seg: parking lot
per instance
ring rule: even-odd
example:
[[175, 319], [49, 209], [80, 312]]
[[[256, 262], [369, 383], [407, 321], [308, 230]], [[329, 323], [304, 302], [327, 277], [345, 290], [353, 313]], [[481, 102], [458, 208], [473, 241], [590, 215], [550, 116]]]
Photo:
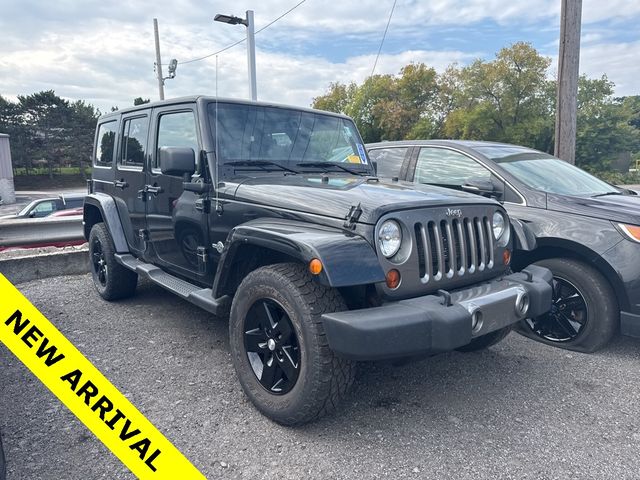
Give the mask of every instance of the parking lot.
[[[99, 298], [88, 275], [40, 280], [20, 285], [20, 289], [208, 478], [466, 478], [563, 479], [637, 478], [640, 470], [640, 368], [640, 341], [620, 337], [598, 354], [584, 355], [547, 347], [512, 334], [504, 342], [484, 352], [471, 354], [451, 353], [402, 366], [362, 363], [353, 390], [337, 414], [301, 428], [283, 428], [262, 417], [243, 396], [230, 362], [226, 323], [150, 284], [141, 284], [136, 298], [109, 304]], [[8, 461], [8, 479], [69, 478], [133, 478], [117, 459], [2, 345], [0, 349], [0, 425]]]

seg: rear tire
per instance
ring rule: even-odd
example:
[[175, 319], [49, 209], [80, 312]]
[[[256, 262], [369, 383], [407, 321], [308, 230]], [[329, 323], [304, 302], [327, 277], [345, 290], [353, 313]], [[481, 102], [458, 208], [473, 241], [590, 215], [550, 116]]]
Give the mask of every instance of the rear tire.
[[95, 224], [90, 231], [89, 240], [89, 258], [91, 271], [95, 287], [99, 294], [106, 300], [114, 300], [128, 297], [134, 294], [137, 284], [138, 277], [136, 273], [119, 264], [114, 257], [115, 251], [114, 245], [110, 235], [104, 223], [100, 222]]
[[337, 357], [329, 348], [321, 317], [323, 313], [347, 310], [344, 301], [337, 291], [320, 285], [301, 264], [286, 263], [262, 267], [250, 273], [241, 283], [232, 301], [229, 330], [232, 360], [242, 388], [257, 409], [270, 419], [285, 425], [297, 425], [313, 421], [334, 410], [353, 382], [356, 363]]
[[587, 353], [595, 352], [609, 342], [619, 328], [619, 309], [615, 293], [605, 277], [592, 267], [578, 260], [559, 258], [553, 258], [540, 261], [535, 264], [551, 269], [554, 277], [553, 304], [551, 313], [534, 319], [525, 319], [516, 327], [519, 333], [546, 344], [566, 349]]
[[484, 350], [502, 341], [511, 331], [513, 327], [508, 326], [474, 339], [468, 344], [455, 350], [466, 353]]

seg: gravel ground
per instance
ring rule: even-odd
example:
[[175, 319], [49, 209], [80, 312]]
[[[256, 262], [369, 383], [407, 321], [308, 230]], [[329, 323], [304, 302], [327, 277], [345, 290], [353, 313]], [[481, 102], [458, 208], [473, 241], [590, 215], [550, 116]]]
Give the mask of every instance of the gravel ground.
[[[400, 367], [385, 364], [362, 363], [353, 390], [337, 414], [301, 428], [282, 428], [258, 414], [246, 400], [235, 378], [230, 359], [225, 323], [149, 284], [141, 284], [136, 298], [109, 304], [97, 297], [88, 275], [34, 281], [20, 285], [21, 291], [209, 478], [320, 478], [583, 479], [638, 478], [640, 467], [639, 363], [640, 341], [620, 338], [605, 350], [593, 355], [571, 353], [532, 342], [514, 334], [485, 352], [470, 354], [450, 353]], [[2, 345], [0, 349], [0, 425], [8, 461], [8, 479], [55, 479], [133, 478], [117, 459]]]

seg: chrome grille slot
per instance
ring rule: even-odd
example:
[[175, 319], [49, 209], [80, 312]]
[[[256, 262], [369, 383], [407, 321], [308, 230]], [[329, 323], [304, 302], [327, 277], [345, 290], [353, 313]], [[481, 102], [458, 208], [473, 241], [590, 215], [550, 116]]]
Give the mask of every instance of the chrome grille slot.
[[460, 218], [414, 223], [414, 229], [418, 258], [418, 272], [420, 280], [424, 284], [485, 271], [492, 268], [495, 264], [494, 255], [494, 240], [490, 221], [488, 216], [475, 216], [477, 217]]

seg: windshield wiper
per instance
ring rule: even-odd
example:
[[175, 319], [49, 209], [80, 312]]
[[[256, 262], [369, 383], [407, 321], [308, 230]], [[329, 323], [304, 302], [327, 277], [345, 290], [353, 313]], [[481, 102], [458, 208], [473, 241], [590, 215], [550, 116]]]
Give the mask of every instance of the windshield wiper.
[[257, 167], [265, 171], [276, 171], [267, 167], [273, 166], [277, 167], [283, 171], [289, 172], [294, 174], [298, 174], [299, 172], [275, 162], [263, 160], [258, 160], [254, 161], [248, 160], [240, 160], [242, 161], [225, 162], [224, 165], [235, 166], [240, 166]]
[[331, 167], [337, 168], [348, 173], [355, 175], [369, 175], [368, 172], [364, 172], [351, 169], [340, 164], [335, 163], [331, 162], [302, 162], [297, 164], [297, 166], [305, 167], [322, 168], [326, 172], [330, 171]]
[[592, 195], [592, 198], [594, 198], [612, 195], [625, 195], [621, 192], [615, 191], [610, 191], [612, 192], [607, 192], [594, 195]]

